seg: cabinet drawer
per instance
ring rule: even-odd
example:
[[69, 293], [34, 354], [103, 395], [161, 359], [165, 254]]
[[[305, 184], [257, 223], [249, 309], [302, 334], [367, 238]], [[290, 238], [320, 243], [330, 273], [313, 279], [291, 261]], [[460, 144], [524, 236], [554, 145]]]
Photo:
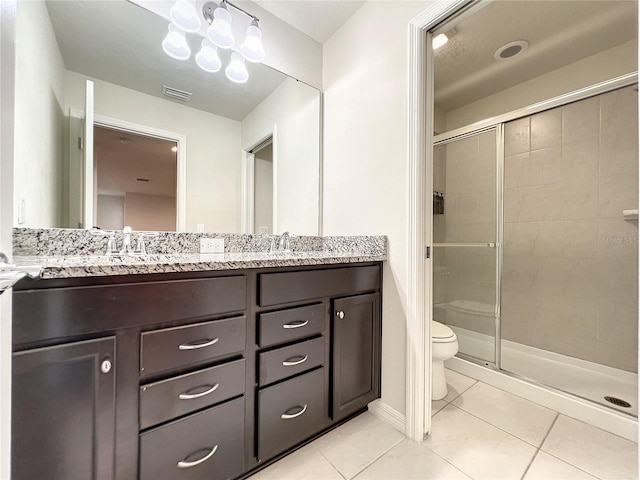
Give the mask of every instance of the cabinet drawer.
[[324, 364], [325, 354], [325, 338], [321, 337], [312, 340], [300, 342], [293, 345], [276, 349], [272, 351], [261, 353], [259, 357], [259, 385], [264, 386], [311, 369]]
[[244, 393], [245, 385], [245, 360], [243, 359], [180, 376], [140, 387], [140, 428], [143, 429], [206, 407]]
[[260, 391], [259, 400], [258, 456], [263, 461], [271, 458], [311, 436], [322, 429], [326, 415], [324, 410], [325, 400], [325, 380], [324, 367], [314, 371]]
[[299, 301], [370, 291], [379, 289], [380, 269], [378, 265], [367, 266], [336, 268], [263, 274], [259, 275], [259, 302], [261, 306], [266, 306]]
[[17, 345], [49, 339], [70, 337], [124, 328], [206, 317], [212, 315], [239, 312], [246, 309], [247, 291], [247, 278], [243, 275], [200, 279], [135, 283], [82, 287], [67, 287], [36, 290], [16, 291], [13, 295], [13, 344]]
[[266, 313], [259, 314], [259, 337], [258, 342], [261, 347], [277, 344], [309, 336], [323, 332], [325, 327], [325, 308], [323, 304], [318, 304], [274, 312]]
[[237, 317], [142, 333], [141, 338], [141, 376], [145, 376], [155, 373], [187, 365], [200, 363], [218, 357], [244, 351], [246, 341], [246, 316]]
[[150, 431], [140, 435], [140, 480], [170, 479], [175, 480], [221, 480], [237, 477], [244, 469], [244, 398], [240, 398], [225, 404], [212, 408]]

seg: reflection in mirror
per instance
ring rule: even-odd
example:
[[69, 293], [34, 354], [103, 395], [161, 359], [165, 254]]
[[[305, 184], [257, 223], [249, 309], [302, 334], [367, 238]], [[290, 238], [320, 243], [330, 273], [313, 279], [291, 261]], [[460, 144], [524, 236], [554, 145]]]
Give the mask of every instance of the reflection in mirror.
[[94, 131], [94, 158], [96, 182], [95, 197], [95, 226], [102, 229], [122, 230], [125, 225], [131, 226], [134, 230], [148, 230], [171, 231], [176, 229], [177, 144], [173, 142], [159, 138], [131, 133], [100, 126], [95, 126]]
[[[176, 189], [179, 230], [194, 231], [202, 224], [207, 232], [258, 233], [257, 226], [266, 227], [269, 234], [291, 230], [298, 234], [317, 234], [319, 221], [320, 92], [264, 65], [247, 63], [250, 80], [241, 85], [231, 83], [225, 76], [201, 71], [192, 60], [181, 62], [168, 57], [162, 50], [161, 43], [166, 34], [167, 20], [125, 0], [105, 1], [59, 1], [18, 2], [16, 27], [16, 107], [14, 196], [17, 204], [24, 203], [25, 210], [15, 217], [15, 225], [29, 227], [85, 227], [78, 206], [83, 203], [81, 179], [85, 93], [85, 80], [94, 81], [94, 112], [97, 123], [109, 127], [127, 125], [133, 132], [160, 131], [165, 139], [182, 138], [179, 147], [185, 162], [183, 188], [178, 170]], [[252, 150], [267, 138], [272, 138], [272, 170], [271, 220], [253, 221], [255, 191], [248, 189], [254, 185]], [[191, 94], [187, 102], [163, 95], [163, 85]], [[189, 36], [192, 51], [197, 51], [201, 39], [195, 34]]]

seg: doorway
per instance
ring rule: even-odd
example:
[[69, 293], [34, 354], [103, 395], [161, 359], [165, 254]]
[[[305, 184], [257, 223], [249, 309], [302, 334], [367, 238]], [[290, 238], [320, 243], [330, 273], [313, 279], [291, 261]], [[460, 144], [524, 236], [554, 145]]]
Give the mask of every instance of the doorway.
[[96, 124], [94, 128], [94, 183], [95, 227], [102, 229], [121, 230], [126, 224], [139, 231], [175, 231], [177, 215], [177, 142]]
[[269, 234], [274, 233], [273, 228], [273, 181], [274, 177], [273, 160], [273, 143], [271, 138], [267, 144], [254, 151], [254, 196], [253, 200], [254, 206], [254, 227], [253, 231], [258, 234]]

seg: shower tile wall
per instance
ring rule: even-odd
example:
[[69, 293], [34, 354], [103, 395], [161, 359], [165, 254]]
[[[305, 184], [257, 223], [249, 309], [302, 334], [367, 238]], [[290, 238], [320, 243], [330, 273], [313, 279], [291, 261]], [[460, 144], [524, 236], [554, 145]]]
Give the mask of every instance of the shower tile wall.
[[502, 303], [502, 338], [508, 340], [633, 372], [637, 371], [637, 309], [638, 221], [623, 219], [622, 210], [638, 208], [638, 120], [636, 87], [628, 87], [505, 124], [504, 252]]
[[[434, 215], [434, 243], [488, 243], [496, 241], [496, 142], [495, 130], [437, 147], [434, 152], [434, 190], [445, 193], [445, 215]], [[477, 302], [487, 307], [492, 313], [495, 303], [495, 268], [495, 249], [487, 248], [449, 247], [435, 247], [434, 252], [434, 304], [449, 304], [456, 301]], [[495, 322], [493, 314], [481, 316], [449, 314], [442, 318], [443, 313], [435, 308], [434, 315], [436, 320], [494, 336]]]

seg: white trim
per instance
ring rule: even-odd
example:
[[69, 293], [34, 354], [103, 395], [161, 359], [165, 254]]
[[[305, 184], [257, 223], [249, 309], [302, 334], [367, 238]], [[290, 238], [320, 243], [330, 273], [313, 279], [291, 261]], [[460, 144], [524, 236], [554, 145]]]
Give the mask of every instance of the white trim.
[[426, 217], [431, 215], [425, 205], [426, 191], [426, 176], [432, 163], [431, 149], [433, 118], [433, 69], [428, 67], [428, 60], [432, 54], [425, 30], [435, 25], [469, 2], [465, 0], [444, 0], [433, 3], [409, 23], [408, 126], [408, 239], [406, 381], [406, 419], [405, 434], [412, 440], [421, 441], [430, 428], [430, 362], [431, 358], [430, 329], [431, 314], [426, 306], [426, 301], [430, 301], [430, 295], [426, 290], [425, 281], [426, 275], [431, 275], [431, 262], [425, 262], [424, 253], [426, 242], [425, 227], [429, 225], [429, 238], [431, 227]]
[[404, 433], [406, 429], [406, 421], [405, 416], [385, 403], [380, 399], [378, 399], [368, 404], [368, 408], [371, 413], [380, 419], [389, 424], [401, 432]]
[[[0, 249], [11, 258], [12, 252], [13, 199], [14, 191], [14, 129], [15, 107], [15, 21], [17, 4], [15, 0], [0, 1]], [[0, 389], [3, 393], [0, 397], [0, 478], [10, 479], [11, 417], [11, 411], [12, 331], [12, 299], [10, 290], [0, 297]]]
[[514, 377], [503, 371], [497, 371], [456, 357], [445, 362], [445, 367], [457, 372], [504, 390], [538, 404], [557, 411], [564, 415], [590, 424], [635, 442], [638, 434], [638, 422], [627, 415], [622, 414], [595, 406], [589, 402], [562, 394], [550, 389]]
[[274, 124], [272, 134], [272, 161], [273, 175], [272, 182], [273, 186], [272, 191], [272, 219], [273, 223], [272, 228], [272, 234], [283, 233], [278, 231], [278, 191], [280, 190], [278, 187], [279, 183], [278, 174], [278, 143], [277, 124]]
[[242, 219], [241, 217], [242, 228], [242, 232], [249, 234], [253, 233], [254, 223], [254, 205], [255, 201], [254, 196], [255, 168], [255, 154], [251, 153], [248, 151], [244, 151], [242, 161], [242, 174], [241, 197]]
[[84, 141], [82, 156], [83, 174], [83, 225], [85, 229], [91, 229], [94, 225], [94, 200], [95, 196], [94, 185], [94, 157], [93, 153], [94, 145], [93, 135], [94, 131], [94, 83], [90, 80], [86, 80], [85, 89], [85, 109], [83, 133]]
[[434, 137], [434, 142], [442, 142], [449, 141], [457, 137], [468, 135], [483, 129], [489, 129], [500, 124], [574, 102], [610, 91], [637, 83], [638, 79], [638, 73], [634, 72], [586, 87], [514, 110], [501, 115], [484, 119], [466, 126], [443, 133]]

